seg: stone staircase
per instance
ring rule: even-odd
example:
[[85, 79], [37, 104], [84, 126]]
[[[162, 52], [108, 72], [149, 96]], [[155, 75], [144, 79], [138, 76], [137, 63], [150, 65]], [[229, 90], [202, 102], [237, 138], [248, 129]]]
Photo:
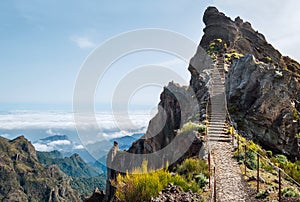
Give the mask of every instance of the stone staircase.
[[226, 124], [227, 112], [226, 107], [225, 88], [224, 65], [224, 60], [223, 56], [219, 56], [216, 63], [214, 68], [211, 73], [212, 76], [210, 90], [209, 117], [208, 121], [209, 121], [208, 128], [207, 126], [208, 141], [212, 146], [214, 142], [230, 142], [231, 140], [230, 136], [226, 134], [226, 128], [227, 130]]

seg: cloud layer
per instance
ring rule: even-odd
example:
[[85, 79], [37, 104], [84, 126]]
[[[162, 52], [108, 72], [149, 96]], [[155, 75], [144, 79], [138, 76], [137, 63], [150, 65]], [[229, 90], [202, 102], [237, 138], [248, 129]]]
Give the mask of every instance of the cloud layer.
[[[62, 135], [54, 130], [55, 129], [60, 129], [75, 130], [75, 125], [74, 120], [73, 113], [69, 112], [51, 111], [12, 111], [0, 114], [0, 135], [2, 130], [13, 130], [36, 129], [45, 129], [47, 135]], [[118, 132], [120, 131], [119, 125], [122, 124], [122, 130], [128, 131], [137, 130], [147, 127], [149, 121], [153, 115], [146, 111], [137, 111], [128, 113], [130, 118], [124, 117], [124, 122], [117, 123], [115, 117], [109, 112], [101, 112], [95, 114], [97, 122], [101, 130], [104, 132], [108, 131], [111, 132], [113, 131]], [[83, 123], [87, 127], [92, 127], [88, 119]]]

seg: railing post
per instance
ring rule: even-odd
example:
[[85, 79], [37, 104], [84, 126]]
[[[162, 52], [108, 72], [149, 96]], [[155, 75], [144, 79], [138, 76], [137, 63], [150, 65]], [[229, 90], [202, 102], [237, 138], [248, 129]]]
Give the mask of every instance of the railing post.
[[218, 201], [216, 199], [216, 194], [217, 196], [216, 191], [216, 170], [214, 166], [214, 202]]
[[247, 174], [247, 170], [246, 161], [247, 156], [246, 155], [247, 149], [247, 145], [245, 145], [244, 161], [245, 171], [245, 176]]
[[279, 202], [282, 202], [282, 198], [281, 195], [282, 197], [281, 188], [281, 170], [279, 167], [279, 191], [278, 195], [279, 199]]
[[259, 193], [259, 179], [260, 181], [259, 174], [259, 154], [257, 154], [257, 193]]
[[238, 136], [238, 160], [240, 157], [240, 136]]
[[209, 190], [211, 187], [211, 162], [209, 161], [211, 161], [210, 157], [211, 159], [210, 152], [209, 150], [208, 157], [208, 162], [209, 176], [209, 180], [208, 178], [209, 182]]

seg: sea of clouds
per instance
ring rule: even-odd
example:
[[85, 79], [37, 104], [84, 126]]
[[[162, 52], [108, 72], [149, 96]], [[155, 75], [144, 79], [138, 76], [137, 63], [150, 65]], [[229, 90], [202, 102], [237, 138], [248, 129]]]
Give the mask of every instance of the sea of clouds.
[[[59, 135], [67, 135], [71, 139], [77, 135], [76, 126], [74, 119], [74, 115], [72, 112], [60, 111], [44, 111], [22, 110], [13, 110], [15, 111], [0, 112], [0, 136], [11, 139], [19, 135], [23, 135], [27, 136], [34, 141], [48, 136]], [[153, 114], [146, 110], [141, 110], [135, 111], [128, 112], [129, 116], [124, 115], [123, 123], [120, 123], [120, 114], [117, 121], [115, 116], [110, 112], [105, 111], [95, 113], [97, 123], [102, 132], [104, 137], [108, 139], [131, 135], [135, 133], [145, 133], [149, 121], [153, 116]], [[54, 144], [68, 144], [67, 141], [51, 143]], [[87, 120], [84, 124], [89, 128], [89, 121]], [[36, 133], [35, 137], [32, 133]], [[125, 123], [131, 123], [126, 125]]]

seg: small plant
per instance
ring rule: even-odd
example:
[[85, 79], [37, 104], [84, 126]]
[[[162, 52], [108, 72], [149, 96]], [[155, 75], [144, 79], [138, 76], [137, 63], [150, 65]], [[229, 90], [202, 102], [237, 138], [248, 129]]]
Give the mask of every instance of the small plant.
[[251, 150], [247, 150], [246, 155], [246, 166], [250, 169], [252, 170], [257, 169], [257, 155]]
[[283, 196], [286, 197], [295, 197], [299, 198], [300, 197], [300, 193], [299, 190], [295, 189], [297, 188], [290, 187], [286, 187], [288, 188], [284, 188], [282, 192]]
[[201, 189], [205, 187], [207, 185], [208, 181], [208, 179], [201, 173], [195, 176], [196, 181]]
[[261, 59], [262, 61], [263, 62], [267, 64], [273, 64], [272, 58], [268, 56], [265, 57]]
[[272, 151], [268, 150], [266, 152], [267, 157], [271, 158], [273, 155]]
[[205, 177], [208, 177], [208, 166], [205, 160], [189, 158], [190, 159], [186, 159], [182, 164], [177, 167], [177, 172], [181, 175], [183, 175], [187, 180], [191, 180], [195, 177], [194, 176], [199, 174], [200, 173], [204, 174]]
[[296, 108], [293, 109], [293, 114], [294, 120], [298, 121], [299, 120], [299, 116], [298, 112]]
[[222, 53], [227, 49], [227, 45], [222, 39], [218, 38], [216, 39], [215, 39], [211, 41], [207, 50], [207, 52], [211, 57], [214, 61], [216, 59], [218, 54], [221, 53]]
[[204, 125], [198, 124], [190, 121], [186, 123], [181, 127], [183, 128], [179, 129], [178, 133], [181, 134], [187, 134], [193, 131], [197, 131], [201, 133], [204, 132], [205, 132], [206, 127]]
[[266, 190], [267, 191], [262, 191], [256, 194], [255, 198], [260, 199], [265, 199], [269, 196], [269, 192]]
[[299, 139], [300, 139], [300, 132], [296, 134], [295, 137]]
[[233, 62], [231, 61], [239, 59], [244, 55], [237, 53], [228, 53], [226, 54], [225, 55], [225, 60], [229, 62]]

